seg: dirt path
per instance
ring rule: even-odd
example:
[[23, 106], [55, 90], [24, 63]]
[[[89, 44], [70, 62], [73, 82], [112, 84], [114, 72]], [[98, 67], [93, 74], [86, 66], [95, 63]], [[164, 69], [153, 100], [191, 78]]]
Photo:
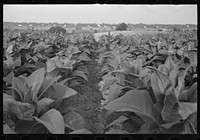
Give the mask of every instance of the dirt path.
[[[78, 90], [78, 94], [69, 98], [64, 100], [61, 104], [57, 104], [56, 107], [61, 113], [61, 114], [65, 114], [69, 112], [70, 111], [74, 111], [78, 113], [83, 117], [85, 121], [85, 125], [84, 128], [85, 128], [94, 134], [98, 134], [102, 133], [102, 126], [103, 116], [102, 112], [100, 108], [101, 104], [102, 95], [99, 90], [98, 84], [100, 81], [100, 80], [97, 76], [98, 71], [99, 73], [100, 67], [95, 59], [96, 59], [98, 54], [95, 52], [93, 52], [91, 58], [92, 61], [91, 61], [86, 65], [88, 69], [89, 74], [88, 77], [89, 82], [84, 85], [79, 86], [74, 88], [77, 92]], [[66, 130], [66, 133], [71, 131]]]

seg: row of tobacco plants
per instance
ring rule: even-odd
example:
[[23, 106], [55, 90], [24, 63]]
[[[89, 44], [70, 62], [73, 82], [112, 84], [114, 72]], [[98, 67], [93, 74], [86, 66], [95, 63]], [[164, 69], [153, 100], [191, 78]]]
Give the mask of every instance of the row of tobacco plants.
[[[4, 123], [3, 127], [4, 133], [15, 133], [19, 134], [23, 133], [48, 133], [65, 134], [65, 128], [70, 128], [70, 114], [62, 115], [58, 110], [50, 108], [49, 105], [70, 97], [78, 93], [72, 87], [75, 85], [83, 84], [89, 81], [87, 77], [89, 73], [85, 64], [89, 62], [91, 54], [98, 46], [98, 63], [102, 66], [101, 71], [96, 75], [103, 80], [99, 83], [100, 90], [104, 98], [101, 103], [101, 111], [106, 113], [102, 123], [103, 133], [108, 134], [146, 134], [156, 134], [154, 133], [170, 134], [174, 133], [179, 134], [196, 134], [197, 128], [197, 33], [194, 31], [174, 32], [145, 35], [137, 35], [127, 36], [121, 35], [113, 36], [110, 32], [102, 37], [96, 42], [92, 34], [88, 34], [60, 35], [41, 31], [27, 32], [23, 32], [5, 31], [3, 41], [4, 45], [3, 76], [4, 83], [3, 88], [3, 105]], [[70, 133], [91, 133], [85, 129], [71, 131]]]
[[[77, 94], [77, 92], [71, 87], [89, 82], [87, 77], [89, 73], [85, 64], [89, 62], [91, 53], [96, 45], [91, 35], [89, 34], [82, 34], [70, 36], [62, 35], [41, 31], [25, 31], [21, 32], [13, 31], [5, 31], [3, 41], [4, 45], [3, 62], [3, 130], [5, 134], [38, 134], [45, 133], [64, 134], [66, 128], [71, 128], [70, 123], [70, 114], [66, 114], [63, 116], [58, 110], [48, 107], [51, 105]], [[85, 130], [75, 130], [70, 133], [74, 133], [85, 132]]]
[[99, 56], [98, 63], [102, 65], [102, 68], [98, 75], [103, 78], [99, 85], [104, 98], [102, 101], [102, 109], [107, 110], [105, 118], [104, 129], [105, 134], [197, 134], [197, 33], [194, 31], [187, 31], [183, 32], [175, 32], [161, 33], [149, 35], [131, 36], [126, 36], [120, 35], [114, 36], [110, 34], [101, 37], [99, 41]]

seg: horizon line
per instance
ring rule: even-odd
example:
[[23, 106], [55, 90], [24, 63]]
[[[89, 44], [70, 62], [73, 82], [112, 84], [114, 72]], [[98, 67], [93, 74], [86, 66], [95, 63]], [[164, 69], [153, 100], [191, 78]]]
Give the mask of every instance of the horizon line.
[[106, 23], [102, 22], [102, 23], [89, 22], [85, 23], [87, 22], [38, 22], [30, 21], [32, 22], [20, 21], [4, 21], [2, 22], [6, 22], [21, 23], [38, 23], [43, 24], [41, 23], [50, 24], [118, 24], [122, 23], [131, 24], [149, 24], [150, 25], [155, 24], [170, 25], [176, 25], [174, 24], [179, 25], [188, 25], [186, 24], [194, 25], [198, 25], [194, 23], [130, 23], [126, 22], [112, 23]]

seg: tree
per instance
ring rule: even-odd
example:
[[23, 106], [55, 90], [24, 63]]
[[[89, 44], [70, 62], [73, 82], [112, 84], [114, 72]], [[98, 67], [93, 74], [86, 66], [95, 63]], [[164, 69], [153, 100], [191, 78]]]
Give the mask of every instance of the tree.
[[65, 34], [66, 32], [67, 31], [63, 28], [59, 26], [54, 26], [56, 27], [51, 27], [49, 30], [49, 32], [53, 33], [57, 32], [56, 33], [60, 34], [62, 31], [62, 34]]
[[128, 27], [126, 23], [121, 23], [117, 25], [116, 30], [122, 31], [123, 30], [127, 30]]

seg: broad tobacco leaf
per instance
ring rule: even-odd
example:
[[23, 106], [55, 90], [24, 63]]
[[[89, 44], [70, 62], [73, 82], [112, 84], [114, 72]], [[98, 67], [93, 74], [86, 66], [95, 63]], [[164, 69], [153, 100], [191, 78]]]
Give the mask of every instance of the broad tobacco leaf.
[[142, 75], [138, 75], [130, 73], [129, 72], [126, 76], [126, 80], [129, 81], [129, 82], [131, 86], [131, 87], [136, 88], [144, 87], [144, 84], [141, 79], [144, 77]]
[[179, 102], [175, 94], [174, 88], [170, 87], [167, 92], [165, 96], [164, 105], [162, 112], [163, 119], [167, 122], [170, 123], [175, 122], [177, 121], [186, 119], [189, 115], [197, 111], [197, 103], [187, 102]]
[[125, 74], [124, 72], [119, 70], [114, 70], [116, 71], [112, 71], [111, 74], [115, 76], [118, 80], [121, 85], [125, 85], [126, 72]]
[[140, 70], [139, 76], [140, 74], [143, 78], [144, 77], [149, 75], [149, 69], [145, 69], [147, 68]]
[[108, 65], [104, 65], [101, 69], [101, 70], [98, 74], [99, 76], [110, 71]]
[[12, 84], [12, 78], [14, 77], [14, 73], [12, 72], [11, 72], [5, 77], [3, 77], [3, 81], [5, 81], [7, 83]]
[[106, 128], [112, 127], [113, 125], [117, 125], [121, 124], [125, 121], [129, 119], [128, 117], [127, 119], [127, 117], [123, 115], [121, 116], [117, 119], [112, 122], [113, 123], [108, 124]]
[[117, 99], [112, 101], [105, 106], [106, 111], [107, 110], [114, 111], [130, 111], [135, 113], [141, 117], [145, 119], [148, 118], [150, 118], [155, 121], [160, 121], [161, 117], [160, 111], [158, 109], [153, 103], [150, 97], [148, 92], [145, 90], [130, 90], [124, 95]]
[[102, 91], [108, 90], [113, 83], [117, 80], [117, 78], [113, 76], [109, 73], [110, 74], [107, 74], [101, 78], [103, 78], [103, 83], [104, 83], [101, 88], [102, 88]]
[[158, 70], [166, 75], [169, 75], [169, 71], [167, 67], [163, 64], [161, 64], [160, 66], [159, 64]]
[[40, 100], [37, 102], [37, 110], [38, 114], [42, 114], [41, 113], [45, 107], [49, 105], [55, 101], [53, 100], [48, 98], [44, 98]]
[[37, 121], [42, 124], [53, 134], [64, 134], [65, 132], [65, 125], [63, 117], [60, 113], [60, 112], [54, 109], [52, 109], [50, 110], [41, 116], [40, 118], [34, 117], [36, 121]]
[[151, 85], [155, 95], [158, 102], [162, 100], [162, 99], [159, 98], [163, 95], [161, 94], [165, 94], [167, 90], [171, 85], [172, 87], [172, 83], [168, 76], [156, 69], [157, 68], [151, 67], [147, 67], [154, 71], [154, 72], [151, 76]]
[[48, 89], [48, 87], [49, 89], [51, 85], [57, 82], [57, 79], [58, 81], [61, 77], [62, 76], [59, 76], [55, 77], [51, 79], [48, 81], [46, 77], [43, 79], [43, 81], [42, 85], [40, 89], [41, 92], [38, 98], [40, 99], [40, 98]]
[[74, 70], [76, 71], [73, 71], [71, 75], [74, 76], [80, 77], [84, 79], [85, 81], [89, 82], [87, 77], [85, 73], [83, 71], [79, 70]]
[[180, 93], [179, 98], [180, 101], [195, 102], [197, 102], [197, 82], [195, 82], [189, 89], [184, 91]]
[[172, 61], [172, 57], [169, 55], [166, 60], [164, 64], [165, 68], [166, 67], [169, 73], [173, 68], [176, 68], [176, 66], [173, 60]]
[[15, 100], [11, 99], [6, 99], [8, 100], [4, 100], [3, 103], [3, 111], [4, 111], [15, 114], [17, 117], [17, 118], [22, 119], [23, 117], [23, 115], [19, 107], [20, 106], [15, 105], [17, 104]]
[[195, 68], [197, 65], [197, 51], [196, 51], [190, 50], [192, 51], [183, 52], [185, 53], [187, 57], [189, 57], [191, 63]]
[[181, 117], [178, 113], [178, 99], [176, 97], [175, 92], [173, 87], [171, 86], [167, 91], [165, 95], [163, 108], [162, 111], [162, 116], [165, 121], [169, 123], [174, 122], [181, 119]]
[[47, 73], [45, 77], [47, 81], [52, 81], [50, 80], [56, 77], [60, 74], [61, 69], [57, 68], [55, 68], [55, 69], [48, 73]]
[[191, 122], [196, 130], [197, 130], [197, 112], [193, 112], [195, 113], [190, 114], [187, 119], [187, 120]]
[[179, 95], [182, 90], [183, 88], [184, 90], [185, 78], [188, 71], [191, 67], [193, 65], [189, 65], [184, 71], [179, 71], [178, 79], [178, 83], [177, 87], [174, 88], [176, 88], [175, 92], [177, 97], [177, 99]]
[[115, 56], [113, 52], [108, 52], [110, 51], [106, 52], [99, 56], [105, 59], [106, 58], [113, 58], [114, 60]]
[[15, 45], [11, 45], [7, 47], [9, 48], [6, 49], [6, 53], [9, 54], [13, 53], [13, 46]]
[[[35, 65], [37, 70], [41, 68], [46, 67], [46, 64], [42, 62], [38, 61], [34, 63], [36, 64]], [[47, 59], [47, 61], [48, 61], [48, 60]]]
[[77, 70], [83, 71], [85, 73], [83, 74], [89, 75], [89, 73], [87, 67], [85, 65], [81, 65], [77, 67]]
[[79, 83], [76, 79], [74, 79], [70, 81], [69, 87], [73, 87], [79, 85], [80, 85], [80, 81]]
[[29, 103], [34, 105], [36, 100], [34, 99], [37, 99], [33, 97], [33, 95], [31, 91], [33, 88], [33, 86], [30, 86], [25, 94], [23, 102]]
[[40, 69], [39, 69], [35, 71], [26, 79], [26, 84], [27, 82], [28, 87], [32, 87], [31, 90], [31, 94], [33, 98], [36, 98], [37, 95], [40, 89], [40, 88], [42, 85], [44, 77], [45, 70], [46, 69], [42, 68]]
[[67, 98], [76, 94], [77, 94], [77, 92], [71, 88], [68, 87], [64, 85], [58, 83], [54, 83], [43, 95], [45, 97], [55, 100], [55, 101], [58, 100], [62, 99]]
[[9, 95], [5, 93], [3, 93], [3, 101], [9, 99], [14, 99], [13, 96]]
[[108, 95], [109, 97], [109, 101], [111, 101], [117, 99], [119, 95], [120, 95], [122, 91], [120, 90], [124, 87], [119, 85], [115, 83], [111, 85], [109, 89]]
[[62, 58], [57, 56], [54, 57], [50, 59], [53, 61], [57, 68], [58, 66], [58, 68], [62, 67], [63, 63], [64, 63]]
[[197, 133], [194, 127], [190, 121], [188, 120], [184, 120], [184, 121], [172, 124], [173, 125], [169, 128], [167, 127], [166, 129], [166, 124], [161, 126], [161, 130], [163, 134], [197, 134]]
[[28, 88], [26, 82], [21, 79], [23, 78], [17, 77], [13, 77], [12, 80], [12, 94], [13, 96], [16, 101], [20, 101], [22, 102], [24, 101], [24, 97], [26, 93]]
[[79, 114], [73, 111], [72, 111], [68, 113], [63, 116], [65, 123], [65, 127], [67, 127], [73, 130], [77, 130], [82, 129], [84, 128], [86, 124], [84, 118]]
[[136, 60], [132, 60], [134, 61], [130, 62], [130, 67], [134, 68], [132, 69], [134, 70], [129, 72], [129, 73], [133, 73], [134, 74], [139, 75], [139, 74], [142, 69], [142, 59], [138, 59]]
[[139, 130], [133, 133], [134, 134], [155, 134], [159, 133], [159, 124], [158, 124], [154, 122], [150, 119], [148, 121], [148, 119], [144, 121], [146, 122], [142, 125], [141, 126]]
[[46, 45], [45, 42], [42, 41], [40, 42], [34, 46], [33, 47], [35, 52], [40, 51], [46, 49], [50, 47], [50, 45]]
[[10, 128], [7, 124], [4, 124], [3, 127], [3, 134], [16, 134], [16, 132]]
[[70, 53], [72, 54], [76, 54], [80, 52], [81, 52], [77, 47], [73, 47], [72, 49], [71, 47]]
[[108, 58], [106, 60], [106, 64], [107, 64], [113, 68], [115, 71], [117, 69], [119, 64], [117, 60], [118, 59]]
[[3, 110], [14, 114], [20, 119], [21, 119], [26, 116], [31, 116], [33, 115], [35, 110], [35, 106], [32, 105], [28, 103], [24, 103], [16, 101], [12, 99], [6, 99], [5, 101], [4, 99], [3, 106]]
[[33, 117], [28, 120], [21, 120], [16, 123], [16, 126], [14, 130], [19, 134], [43, 134], [44, 129], [45, 131], [45, 126], [33, 119]]
[[17, 66], [21, 66], [21, 59], [20, 58], [22, 57], [18, 57], [14, 62], [13, 60], [10, 56], [8, 59], [3, 61], [3, 62], [6, 66], [7, 69], [13, 68]]
[[86, 61], [86, 62], [91, 60], [87, 55], [85, 52], [83, 54], [82, 52], [79, 56], [78, 54], [77, 60], [78, 58], [78, 61]]
[[186, 119], [189, 115], [195, 112], [197, 112], [197, 103], [187, 102], [179, 102], [178, 114], [179, 113], [181, 115], [182, 119]]
[[175, 87], [177, 83], [177, 79], [178, 75], [179, 72], [177, 68], [173, 68], [169, 73], [169, 78], [171, 81], [173, 86]]
[[48, 59], [46, 63], [47, 67], [47, 73], [51, 72], [52, 71], [56, 68], [56, 66], [53, 60], [49, 59]]
[[76, 62], [76, 60], [70, 60], [70, 59], [66, 57], [67, 58], [63, 59], [63, 64], [62, 68], [71, 68], [73, 64], [77, 63]]

